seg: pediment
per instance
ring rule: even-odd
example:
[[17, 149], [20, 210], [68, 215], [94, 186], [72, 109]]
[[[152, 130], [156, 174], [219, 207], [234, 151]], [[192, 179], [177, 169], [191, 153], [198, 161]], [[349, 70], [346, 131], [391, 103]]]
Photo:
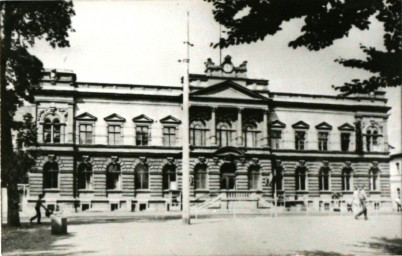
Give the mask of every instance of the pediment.
[[332, 130], [332, 126], [329, 124], [325, 122], [323, 122], [315, 126], [316, 129], [323, 130]]
[[161, 119], [160, 121], [161, 123], [170, 124], [180, 124], [181, 122], [180, 120], [170, 115], [166, 117]]
[[276, 120], [272, 122], [271, 127], [272, 128], [280, 128], [282, 129], [286, 127], [286, 124], [278, 120]]
[[338, 127], [339, 130], [348, 131], [354, 131], [355, 127], [354, 129], [354, 126], [348, 123], [346, 123]]
[[139, 123], [152, 123], [153, 121], [153, 119], [152, 119], [147, 116], [143, 114], [141, 115], [140, 115], [136, 117], [133, 118], [133, 121]]
[[238, 84], [231, 81], [226, 81], [221, 83], [210, 86], [191, 93], [191, 97], [200, 98], [215, 98], [224, 99], [251, 100], [262, 100], [266, 102], [267, 98]]
[[300, 121], [292, 125], [293, 128], [298, 129], [309, 129], [310, 126], [306, 123], [304, 121]]
[[104, 118], [105, 121], [110, 122], [125, 122], [126, 120], [125, 118], [115, 113], [113, 114], [112, 114]]
[[97, 117], [94, 116], [87, 112], [85, 112], [81, 114], [76, 117], [76, 120], [85, 121], [97, 121]]

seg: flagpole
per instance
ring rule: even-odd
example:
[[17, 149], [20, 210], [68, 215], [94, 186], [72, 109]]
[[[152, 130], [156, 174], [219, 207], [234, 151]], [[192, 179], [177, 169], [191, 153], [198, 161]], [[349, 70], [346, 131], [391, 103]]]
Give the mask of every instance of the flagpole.
[[187, 65], [186, 75], [184, 79], [183, 88], [183, 136], [182, 141], [183, 145], [182, 156], [182, 172], [183, 176], [182, 179], [182, 189], [183, 199], [182, 203], [183, 207], [182, 212], [182, 220], [183, 224], [190, 225], [190, 182], [189, 167], [190, 169], [189, 160], [190, 155], [189, 148], [189, 72], [190, 52], [190, 48], [189, 21], [189, 12], [187, 12], [187, 42], [185, 42], [187, 45], [187, 57], [186, 61]]

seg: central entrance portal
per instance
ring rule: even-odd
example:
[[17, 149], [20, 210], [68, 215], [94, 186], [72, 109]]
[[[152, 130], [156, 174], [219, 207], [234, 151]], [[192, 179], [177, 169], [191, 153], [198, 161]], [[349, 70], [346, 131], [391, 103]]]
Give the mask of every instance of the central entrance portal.
[[236, 165], [233, 163], [224, 163], [221, 167], [220, 171], [221, 175], [220, 184], [220, 189], [225, 190], [233, 190], [235, 189], [236, 179], [235, 175], [236, 169]]

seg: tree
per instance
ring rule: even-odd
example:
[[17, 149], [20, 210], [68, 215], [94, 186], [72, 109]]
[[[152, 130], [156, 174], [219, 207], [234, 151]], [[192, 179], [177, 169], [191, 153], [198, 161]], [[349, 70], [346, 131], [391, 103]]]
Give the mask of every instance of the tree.
[[344, 95], [348, 95], [352, 93], [366, 93], [371, 92], [381, 87], [393, 87], [401, 85], [402, 48], [401, 21], [401, 0], [395, 0], [259, 0], [240, 0], [236, 1], [224, 0], [204, 0], [214, 5], [213, 13], [215, 20], [227, 28], [227, 37], [222, 39], [214, 46], [225, 47], [262, 40], [268, 35], [274, 35], [281, 30], [281, 23], [295, 19], [304, 18], [304, 24], [301, 30], [301, 35], [287, 44], [294, 48], [303, 46], [312, 51], [317, 51], [332, 45], [335, 40], [348, 36], [350, 30], [355, 27], [361, 30], [369, 29], [370, 17], [374, 15], [378, 21], [382, 22], [384, 26], [384, 44], [387, 51], [381, 51], [371, 47], [361, 46], [362, 51], [368, 56], [365, 60], [351, 59], [336, 59], [335, 61], [346, 67], [364, 69], [374, 74], [371, 78], [362, 81], [357, 79], [334, 88]]
[[72, 1], [0, 1], [1, 29], [1, 34], [2, 38], [1, 47], [1, 140], [2, 143], [1, 152], [2, 181], [6, 181], [8, 192], [8, 224], [14, 226], [19, 226], [18, 204], [14, 203], [18, 201], [17, 184], [13, 174], [16, 165], [14, 161], [16, 155], [21, 154], [22, 151], [13, 152], [11, 130], [19, 128], [17, 122], [14, 121], [14, 115], [18, 108], [23, 105], [24, 101], [33, 102], [34, 98], [34, 93], [40, 89], [40, 81], [42, 77], [43, 65], [41, 61], [29, 52], [29, 48], [35, 44], [35, 40], [45, 39], [52, 47], [69, 47], [68, 34], [72, 30], [71, 17], [75, 14]]

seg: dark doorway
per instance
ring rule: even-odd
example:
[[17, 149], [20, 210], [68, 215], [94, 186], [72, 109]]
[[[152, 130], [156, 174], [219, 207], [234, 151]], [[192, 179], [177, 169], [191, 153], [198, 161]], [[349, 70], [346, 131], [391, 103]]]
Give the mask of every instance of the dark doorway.
[[220, 173], [221, 171], [220, 187], [221, 189], [226, 190], [234, 190], [235, 188], [236, 176], [235, 178], [236, 166], [234, 163], [225, 163], [221, 166]]

